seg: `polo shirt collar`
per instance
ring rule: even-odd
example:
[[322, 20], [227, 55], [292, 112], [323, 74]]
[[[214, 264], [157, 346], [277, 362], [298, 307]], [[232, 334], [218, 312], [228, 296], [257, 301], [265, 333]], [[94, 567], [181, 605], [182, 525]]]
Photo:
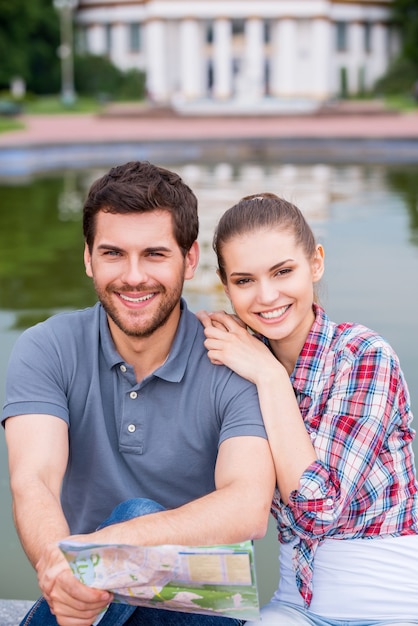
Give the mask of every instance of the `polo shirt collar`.
[[[178, 326], [170, 352], [164, 364], [155, 370], [152, 375], [171, 382], [178, 382], [183, 378], [200, 324], [195, 315], [190, 312], [185, 301], [182, 297], [180, 303], [180, 317]], [[99, 311], [100, 338], [103, 354], [109, 369], [121, 364], [124, 362], [120, 355], [116, 349], [109, 329], [106, 312], [100, 303], [98, 303]]]

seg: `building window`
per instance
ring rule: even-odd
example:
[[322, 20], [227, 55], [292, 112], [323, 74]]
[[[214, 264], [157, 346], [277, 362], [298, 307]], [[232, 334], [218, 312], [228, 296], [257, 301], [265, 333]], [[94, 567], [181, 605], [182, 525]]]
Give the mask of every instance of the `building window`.
[[370, 53], [371, 51], [371, 30], [372, 30], [370, 22], [366, 22], [364, 25], [364, 48], [366, 53]]
[[233, 19], [232, 22], [232, 35], [235, 36], [239, 36], [244, 34], [245, 24], [243, 19]]
[[137, 53], [141, 51], [142, 46], [141, 27], [141, 23], [131, 23], [129, 26], [129, 51], [132, 53]]
[[213, 23], [212, 21], [208, 21], [207, 23], [206, 21], [206, 43], [208, 44], [212, 44], [214, 40]]
[[264, 32], [264, 43], [268, 44], [271, 40], [271, 21], [269, 20], [264, 20], [263, 26]]
[[336, 51], [342, 52], [347, 51], [348, 47], [348, 26], [347, 22], [336, 22], [335, 26], [336, 28]]
[[75, 45], [76, 52], [82, 55], [87, 54], [88, 50], [88, 45], [87, 28], [84, 26], [78, 26], [76, 30]]
[[108, 56], [109, 55], [111, 54], [112, 46], [112, 25], [108, 23], [105, 26], [105, 52]]

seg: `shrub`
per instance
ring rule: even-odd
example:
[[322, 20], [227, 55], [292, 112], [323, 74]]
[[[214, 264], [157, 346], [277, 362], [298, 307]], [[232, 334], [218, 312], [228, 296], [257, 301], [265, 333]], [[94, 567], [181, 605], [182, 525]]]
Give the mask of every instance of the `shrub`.
[[145, 77], [143, 72], [133, 69], [123, 72], [110, 62], [110, 60], [103, 56], [87, 54], [89, 55], [77, 55], [74, 60], [74, 80], [76, 92], [81, 95], [87, 95], [102, 99], [110, 99], [114, 100], [127, 99], [140, 99], [144, 98], [145, 90]]
[[393, 61], [385, 75], [378, 80], [375, 85], [374, 90], [375, 93], [388, 95], [399, 94], [406, 94], [410, 95], [418, 78], [418, 68], [409, 60], [404, 57], [400, 57]]

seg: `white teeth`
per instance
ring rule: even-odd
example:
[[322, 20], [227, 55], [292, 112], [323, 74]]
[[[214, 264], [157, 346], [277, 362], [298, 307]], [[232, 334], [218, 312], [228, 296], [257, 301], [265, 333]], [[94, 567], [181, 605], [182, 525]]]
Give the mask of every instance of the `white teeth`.
[[136, 298], [133, 298], [121, 293], [120, 292], [120, 297], [124, 300], [128, 301], [129, 302], [136, 303], [143, 302], [152, 298], [154, 294], [149, 294], [145, 296]]
[[287, 306], [282, 307], [273, 311], [266, 312], [262, 313], [259, 313], [259, 316], [266, 319], [272, 319], [277, 318], [283, 315], [289, 307], [291, 305], [287, 305]]

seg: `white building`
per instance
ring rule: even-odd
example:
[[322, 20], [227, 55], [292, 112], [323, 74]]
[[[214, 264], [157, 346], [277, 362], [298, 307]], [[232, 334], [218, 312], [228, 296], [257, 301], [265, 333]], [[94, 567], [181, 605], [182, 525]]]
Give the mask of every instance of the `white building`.
[[378, 77], [384, 73], [397, 48], [396, 36], [390, 25], [390, 0], [79, 0], [76, 17], [80, 40], [85, 51], [109, 56], [113, 63], [121, 69], [136, 68], [146, 71], [148, 93], [153, 102], [183, 107], [209, 103], [213, 106], [247, 106], [254, 110], [286, 104], [309, 103], [314, 105], [344, 93], [355, 94], [371, 88]]

